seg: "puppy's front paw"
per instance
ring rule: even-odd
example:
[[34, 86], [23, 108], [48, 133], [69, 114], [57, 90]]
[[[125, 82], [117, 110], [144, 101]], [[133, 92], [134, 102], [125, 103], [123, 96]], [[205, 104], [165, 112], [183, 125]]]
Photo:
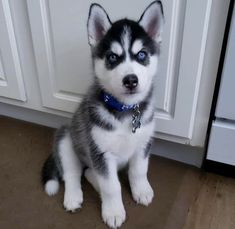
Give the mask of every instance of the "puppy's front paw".
[[107, 202], [106, 203], [102, 203], [102, 217], [104, 222], [111, 228], [115, 228], [115, 229], [121, 226], [124, 221], [125, 221], [126, 217], [126, 213], [124, 207], [122, 203], [116, 203], [116, 204], [109, 202], [111, 203]]
[[64, 199], [64, 204], [63, 202], [64, 207], [66, 210], [67, 211], [75, 212], [77, 210], [81, 208], [81, 205], [83, 201], [83, 194], [81, 190], [77, 190], [75, 193], [75, 191], [71, 192], [65, 192]]
[[141, 183], [136, 184], [132, 186], [132, 195], [134, 200], [139, 204], [141, 204], [147, 206], [151, 203], [154, 196], [154, 194], [153, 190], [150, 185], [148, 181], [145, 182], [141, 184]]

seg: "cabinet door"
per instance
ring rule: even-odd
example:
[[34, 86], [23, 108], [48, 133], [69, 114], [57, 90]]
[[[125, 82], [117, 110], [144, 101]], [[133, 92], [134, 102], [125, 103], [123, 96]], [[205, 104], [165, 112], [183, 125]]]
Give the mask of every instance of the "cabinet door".
[[[89, 83], [92, 79], [92, 75], [89, 45], [88, 47], [86, 24], [89, 7], [93, 1], [69, 0], [52, 0], [48, 1], [44, 0], [38, 1], [28, 0], [27, 2], [35, 53], [43, 106], [69, 112], [73, 112], [85, 91]], [[157, 81], [158, 93], [156, 99], [156, 111], [157, 131], [163, 135], [170, 135], [188, 139], [192, 137], [192, 132], [197, 101], [197, 97], [202, 68], [203, 58], [206, 40], [206, 36], [212, 0], [200, 0], [196, 1], [192, 0], [162, 0], [165, 13], [165, 21], [162, 51], [160, 63], [160, 71], [158, 72]], [[112, 20], [127, 16], [133, 19], [138, 19], [151, 0], [142, 1], [131, 0], [127, 1], [123, 0], [115, 1], [102, 0], [97, 0], [108, 12]]]
[[234, 151], [235, 145], [234, 141], [235, 137], [235, 124], [232, 122], [227, 122], [223, 120], [217, 120], [212, 123], [212, 125], [210, 137], [207, 154], [207, 159], [235, 166], [235, 153]]
[[220, 86], [218, 99], [216, 108], [216, 112], [215, 116], [218, 118], [224, 118], [232, 120], [235, 120], [235, 107], [233, 99], [235, 98], [235, 92], [234, 88], [235, 84], [235, 65], [234, 67], [235, 59], [235, 11], [234, 11], [231, 25], [230, 30], [228, 42], [226, 50], [225, 62], [224, 63], [223, 69], [222, 78]]
[[26, 101], [26, 98], [24, 86], [22, 74], [20, 62], [18, 53], [17, 46], [12, 19], [11, 13], [8, 0], [0, 1], [0, 96], [19, 100]]

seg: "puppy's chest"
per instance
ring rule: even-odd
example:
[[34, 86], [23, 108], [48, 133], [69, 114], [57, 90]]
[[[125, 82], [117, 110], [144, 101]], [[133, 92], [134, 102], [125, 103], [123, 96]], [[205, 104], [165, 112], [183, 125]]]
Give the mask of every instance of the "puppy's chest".
[[130, 120], [126, 119], [115, 126], [115, 129], [110, 131], [103, 129], [99, 127], [93, 127], [92, 132], [92, 136], [98, 146], [102, 152], [106, 152], [110, 153], [115, 156], [120, 160], [127, 160], [136, 152], [143, 150], [145, 147], [151, 136], [153, 131], [153, 123], [151, 123], [144, 125], [137, 129], [135, 133], [132, 133], [132, 128]]

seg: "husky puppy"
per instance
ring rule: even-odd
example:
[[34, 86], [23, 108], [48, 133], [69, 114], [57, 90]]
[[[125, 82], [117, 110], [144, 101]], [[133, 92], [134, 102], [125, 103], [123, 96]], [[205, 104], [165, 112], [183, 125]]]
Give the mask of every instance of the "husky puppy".
[[144, 11], [138, 22], [124, 19], [112, 23], [104, 9], [98, 4], [91, 4], [87, 25], [89, 42], [91, 49], [94, 73], [94, 81], [74, 115], [70, 125], [61, 127], [56, 133], [53, 151], [45, 163], [42, 170], [42, 179], [46, 193], [50, 195], [56, 194], [59, 188], [59, 181], [63, 180], [65, 185], [64, 204], [65, 209], [72, 212], [81, 207], [83, 200], [83, 194], [80, 182], [83, 170], [86, 178], [100, 194], [102, 205], [102, 219], [109, 227], [114, 228], [120, 227], [125, 220], [126, 214], [122, 199], [120, 183], [118, 177], [118, 170], [127, 165], [130, 185], [133, 198], [137, 203], [147, 206], [151, 203], [154, 193], [147, 178], [150, 142], [154, 129], [154, 112], [155, 108], [154, 81], [157, 69], [159, 56], [163, 21], [163, 9], [160, 1], [154, 1]]

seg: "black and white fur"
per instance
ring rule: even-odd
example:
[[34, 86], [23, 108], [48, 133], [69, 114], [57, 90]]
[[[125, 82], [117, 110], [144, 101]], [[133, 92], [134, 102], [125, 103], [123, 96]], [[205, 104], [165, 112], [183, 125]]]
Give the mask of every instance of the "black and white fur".
[[[112, 228], [117, 228], [125, 221], [126, 215], [122, 200], [121, 188], [118, 176], [118, 170], [128, 165], [128, 175], [133, 198], [136, 202], [147, 206], [152, 201], [154, 193], [147, 179], [150, 140], [154, 130], [154, 123], [153, 119], [155, 99], [154, 92], [154, 79], [157, 70], [163, 23], [163, 9], [160, 1], [156, 1], [148, 6], [138, 22], [126, 19], [112, 23], [104, 9], [98, 4], [91, 4], [88, 20], [88, 38], [91, 48], [94, 73], [94, 82], [75, 113], [70, 125], [61, 127], [56, 133], [53, 151], [45, 163], [42, 172], [42, 179], [45, 186], [45, 190], [48, 195], [55, 195], [59, 188], [59, 181], [63, 180], [65, 185], [64, 206], [66, 210], [71, 211], [81, 208], [83, 200], [83, 194], [80, 181], [84, 170], [87, 179], [100, 194], [102, 202], [102, 218], [107, 225]], [[107, 106], [102, 100], [100, 95], [103, 90], [111, 94], [120, 102], [128, 105], [139, 104], [141, 115], [141, 127], [133, 134], [131, 125], [133, 110], [120, 112]], [[130, 88], [124, 84], [124, 77], [132, 75], [137, 79], [136, 87]]]

